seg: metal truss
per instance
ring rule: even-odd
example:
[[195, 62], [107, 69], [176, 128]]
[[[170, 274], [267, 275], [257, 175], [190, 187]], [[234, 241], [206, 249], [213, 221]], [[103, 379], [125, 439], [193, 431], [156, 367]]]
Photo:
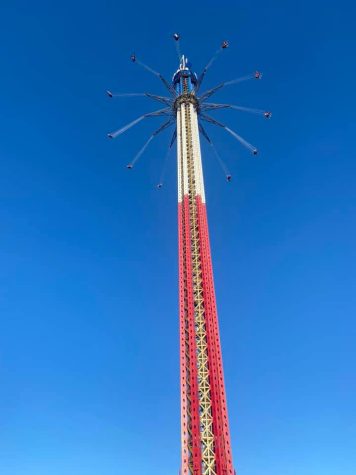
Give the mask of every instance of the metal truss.
[[212, 271], [205, 205], [197, 192], [196, 183], [199, 182], [197, 160], [195, 156], [194, 136], [198, 125], [196, 109], [190, 100], [180, 102], [177, 113], [178, 133], [180, 140], [178, 151], [178, 162], [182, 201], [179, 205], [179, 259], [180, 281], [180, 337], [181, 359], [182, 475], [233, 475], [233, 471], [222, 370], [221, 355]]

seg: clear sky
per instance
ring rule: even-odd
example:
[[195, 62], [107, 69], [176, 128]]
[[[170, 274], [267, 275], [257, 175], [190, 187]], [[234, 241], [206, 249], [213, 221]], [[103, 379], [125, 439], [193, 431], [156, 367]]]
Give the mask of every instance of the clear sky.
[[350, 1], [202, 1], [187, 3], [128, 1], [36, 1], [2, 0], [0, 10], [0, 152], [0, 383], [0, 473], [4, 475], [178, 475], [180, 456], [177, 287], [176, 186], [174, 152], [169, 159], [165, 188], [155, 190], [170, 134], [166, 133], [153, 142], [134, 170], [124, 168], [160, 120], [149, 119], [113, 142], [105, 134], [158, 106], [143, 98], [109, 100], [104, 91], [165, 93], [158, 80], [128, 60], [132, 51], [169, 78], [178, 66], [171, 34], [178, 30], [182, 36], [182, 48], [199, 71], [222, 40], [229, 39], [231, 45], [210, 70], [204, 87], [261, 69], [264, 79], [233, 86], [216, 95], [216, 100], [273, 110], [271, 121], [229, 110], [214, 114], [261, 149], [256, 159], [223, 131], [207, 127], [234, 178], [228, 184], [207, 147], [203, 146], [208, 208], [235, 466], [240, 475], [356, 475], [355, 341], [356, 285], [355, 220], [355, 3]]

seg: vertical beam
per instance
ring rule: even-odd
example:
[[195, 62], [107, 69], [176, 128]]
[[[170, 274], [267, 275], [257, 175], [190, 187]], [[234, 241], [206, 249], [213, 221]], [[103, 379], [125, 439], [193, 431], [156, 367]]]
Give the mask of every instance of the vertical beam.
[[199, 224], [202, 246], [203, 276], [205, 295], [208, 331], [209, 349], [211, 356], [211, 362], [214, 409], [214, 430], [216, 443], [217, 461], [217, 474], [233, 475], [234, 471], [232, 462], [232, 458], [227, 408], [223, 370], [221, 348], [214, 286], [209, 237], [206, 208], [200, 197], [197, 197], [199, 217]]
[[[181, 387], [182, 407], [185, 407], [182, 430], [187, 437], [187, 442], [184, 440], [182, 444], [182, 451], [186, 450], [188, 455], [188, 470], [193, 474], [200, 475], [201, 459], [200, 421], [199, 410], [197, 348], [195, 337], [195, 322], [194, 317], [195, 311], [194, 307], [192, 257], [190, 242], [189, 198], [186, 192], [188, 188], [187, 167], [187, 150], [185, 146], [186, 136], [186, 126], [185, 117], [180, 108], [177, 117], [179, 124], [180, 156], [177, 158], [180, 164], [181, 190], [182, 201], [180, 207], [180, 246], [182, 253], [182, 257], [180, 260], [180, 280], [183, 284], [183, 291], [180, 304], [183, 315], [181, 318], [181, 330], [184, 325], [184, 346], [181, 341], [181, 359], [183, 360], [182, 354], [184, 350], [185, 375], [181, 381]], [[186, 475], [183, 470], [183, 475]]]
[[196, 200], [196, 188], [197, 177], [195, 173], [196, 163], [194, 159], [194, 153], [192, 124], [193, 118], [191, 114], [191, 104], [183, 104], [186, 126], [186, 142], [187, 158], [189, 213], [191, 238], [192, 269], [195, 318], [195, 338], [197, 350], [199, 397], [198, 401], [200, 417], [201, 445], [202, 471], [202, 475], [216, 475], [215, 466], [214, 440], [212, 410], [211, 393], [209, 373], [209, 362], [205, 312], [203, 294], [200, 244], [198, 228]]
[[186, 292], [184, 246], [184, 225], [183, 220], [182, 197], [183, 190], [182, 186], [181, 131], [181, 126], [180, 115], [177, 118], [177, 152], [178, 158], [177, 162], [178, 168], [178, 238], [179, 264], [179, 309], [180, 343], [180, 375], [181, 397], [181, 466], [180, 475], [187, 475], [189, 472], [189, 460], [191, 456], [189, 446], [189, 427], [188, 408], [189, 404], [188, 395], [188, 380], [189, 374], [187, 370], [189, 363], [189, 343], [186, 334], [186, 329], [187, 325], [185, 308]]
[[[204, 185], [197, 115], [194, 105], [188, 100], [180, 103], [177, 112], [178, 197], [179, 257], [180, 325], [181, 402], [182, 448], [181, 475], [234, 475], [232, 461], [221, 352], [211, 258], [207, 218], [206, 214]], [[182, 79], [182, 93], [188, 93], [187, 81]]]

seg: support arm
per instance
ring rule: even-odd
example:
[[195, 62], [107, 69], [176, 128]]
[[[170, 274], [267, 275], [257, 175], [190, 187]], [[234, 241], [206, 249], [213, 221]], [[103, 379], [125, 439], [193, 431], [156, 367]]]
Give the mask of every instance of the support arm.
[[248, 75], [228, 81], [226, 81], [210, 89], [203, 94], [199, 99], [201, 103], [203, 102], [212, 95], [216, 93], [219, 90], [226, 86], [235, 84], [251, 79], [256, 78], [256, 73], [255, 73]]
[[154, 131], [143, 146], [136, 155], [131, 163], [127, 165], [127, 168], [132, 169], [135, 164], [139, 159], [142, 155], [149, 144], [155, 137], [168, 127], [173, 124], [174, 120], [175, 119], [171, 118], [169, 120], [162, 124], [159, 128]]
[[120, 97], [147, 97], [154, 100], [162, 103], [167, 105], [168, 106], [172, 106], [173, 102], [173, 100], [168, 97], [156, 95], [149, 93], [114, 93], [109, 90], [106, 91], [107, 95], [111, 98]]
[[174, 96], [176, 96], [176, 93], [172, 85], [164, 78], [162, 74], [156, 71], [144, 63], [137, 59], [137, 58], [134, 54], [131, 56], [131, 60], [141, 66], [141, 67], [157, 77], [158, 77], [170, 93]]
[[266, 111], [264, 110], [251, 108], [240, 106], [228, 104], [227, 104], [206, 103], [201, 106], [201, 110], [206, 111], [211, 110], [228, 109], [232, 109], [240, 111], [247, 112], [255, 114], [264, 116], [267, 119], [271, 118], [272, 114], [270, 111]]
[[251, 151], [253, 155], [257, 155], [258, 151], [255, 147], [235, 132], [225, 125], [211, 117], [204, 114], [201, 114], [200, 116], [202, 120], [206, 121], [220, 127], [224, 129], [237, 140], [246, 148], [250, 151]]
[[200, 88], [200, 87], [209, 68], [210, 68], [217, 58], [222, 51], [222, 50], [227, 48], [228, 47], [228, 43], [227, 41], [223, 41], [220, 48], [216, 51], [202, 71], [198, 79], [195, 89], [196, 94]]
[[171, 110], [170, 108], [165, 108], [149, 113], [145, 114], [136, 119], [123, 127], [115, 131], [108, 134], [109, 139], [110, 138], [115, 138], [128, 130], [132, 127], [146, 118], [151, 117], [157, 116], [166, 115], [170, 114]]

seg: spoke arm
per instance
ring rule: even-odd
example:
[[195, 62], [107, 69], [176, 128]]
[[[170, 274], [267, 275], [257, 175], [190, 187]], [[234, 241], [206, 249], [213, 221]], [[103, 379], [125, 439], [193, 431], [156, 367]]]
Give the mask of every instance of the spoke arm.
[[223, 104], [207, 103], [203, 103], [200, 108], [204, 111], [214, 110], [225, 109], [231, 108], [232, 106], [228, 104]]
[[238, 78], [221, 83], [205, 92], [199, 99], [200, 103], [204, 101], [219, 90], [226, 86], [235, 84], [248, 80], [253, 79], [257, 79], [256, 75], [257, 73], [258, 72], [251, 74]]
[[205, 129], [202, 125], [203, 124], [199, 123], [199, 129], [201, 133], [210, 145], [211, 145], [212, 142], [211, 141]]
[[204, 68], [199, 77], [194, 91], [198, 92], [206, 74], [208, 70], [212, 65], [215, 61], [221, 52], [228, 47], [228, 43], [227, 41], [223, 41], [220, 47], [213, 55], [207, 64]]
[[216, 125], [222, 128], [225, 128], [226, 126], [220, 122], [213, 118], [205, 114], [200, 114], [200, 118], [205, 121], [214, 124], [212, 125]]
[[154, 131], [152, 135], [155, 136], [156, 136], [171, 125], [175, 122], [175, 119], [173, 118], [171, 118], [163, 124], [155, 131]]
[[258, 151], [253, 145], [248, 142], [242, 137], [225, 125], [209, 116], [205, 115], [206, 114], [202, 114], [200, 115], [201, 119], [220, 127], [224, 129], [250, 151], [254, 154], [252, 155], [257, 155]]
[[159, 128], [154, 131], [143, 146], [136, 155], [131, 163], [127, 165], [127, 168], [132, 169], [133, 167], [142, 155], [149, 144], [152, 140], [164, 130], [173, 124], [174, 120], [175, 119], [171, 118], [169, 120], [162, 124]]
[[230, 182], [232, 177], [226, 165], [218, 153], [214, 144], [208, 135], [201, 123], [199, 123], [199, 129], [202, 134], [206, 140], [207, 140], [213, 151], [214, 155], [218, 162], [225, 175], [227, 181]]
[[173, 102], [171, 98], [163, 96], [153, 94], [145, 92], [143, 93], [113, 93], [112, 91], [108, 90], [106, 91], [107, 95], [111, 98], [122, 97], [147, 97], [156, 101], [160, 102], [169, 106], [171, 106]]
[[182, 55], [180, 48], [180, 35], [178, 33], [174, 33], [173, 36], [174, 41], [175, 39], [176, 52], [180, 63]]
[[269, 111], [267, 111], [260, 109], [251, 108], [240, 106], [229, 104], [204, 103], [201, 107], [201, 109], [205, 111], [212, 110], [227, 109], [231, 109], [255, 114], [264, 116], [266, 118], [270, 118], [273, 114]]
[[165, 115], [167, 115], [171, 113], [171, 109], [169, 108], [165, 108], [145, 114], [136, 119], [128, 124], [117, 130], [108, 134], [109, 139], [110, 138], [115, 138], [122, 134], [128, 130], [132, 127], [146, 118], [151, 117]]
[[175, 142], [177, 138], [177, 129], [175, 129], [173, 134], [172, 137], [170, 144], [170, 148], [172, 147]]
[[172, 137], [167, 150], [162, 167], [162, 171], [161, 172], [159, 181], [156, 188], [161, 189], [164, 183], [164, 179], [165, 177], [168, 159], [173, 145], [176, 139], [177, 134], [177, 130], [175, 129], [173, 133]]
[[128, 170], [129, 169], [132, 169], [135, 164], [139, 159], [142, 155], [147, 147], [148, 147], [149, 143], [153, 140], [154, 136], [153, 134], [152, 134], [145, 143], [139, 151], [135, 156], [132, 162], [127, 165]]
[[167, 89], [173, 96], [176, 96], [176, 92], [172, 85], [160, 74], [158, 74], [158, 76], [161, 81]]
[[172, 85], [164, 78], [162, 74], [156, 71], [141, 61], [137, 59], [136, 55], [131, 55], [131, 60], [141, 66], [141, 67], [157, 77], [158, 77], [170, 93], [175, 96], [177, 94], [176, 93]]
[[208, 98], [226, 85], [225, 83], [222, 83], [212, 88], [204, 93], [199, 99], [199, 100], [201, 103], [205, 101]]
[[160, 102], [169, 106], [172, 106], [173, 102], [170, 98], [164, 96], [160, 96], [149, 93], [145, 93], [145, 96], [156, 101]]
[[107, 90], [106, 93], [110, 98], [121, 97], [142, 97], [146, 96], [146, 93], [115, 93], [109, 90]]

